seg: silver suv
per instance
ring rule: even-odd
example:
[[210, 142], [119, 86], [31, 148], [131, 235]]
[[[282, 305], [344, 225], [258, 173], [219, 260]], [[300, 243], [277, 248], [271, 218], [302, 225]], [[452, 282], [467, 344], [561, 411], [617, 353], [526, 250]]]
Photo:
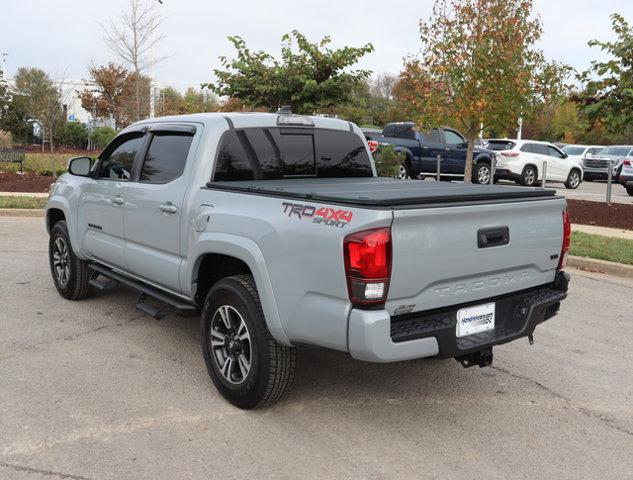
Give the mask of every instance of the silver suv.
[[629, 159], [633, 159], [633, 146], [614, 145], [605, 148], [597, 154], [588, 156], [583, 160], [584, 172], [584, 180], [588, 181], [599, 180], [606, 180], [608, 176], [608, 168], [613, 167], [613, 179], [617, 182], [624, 160]]

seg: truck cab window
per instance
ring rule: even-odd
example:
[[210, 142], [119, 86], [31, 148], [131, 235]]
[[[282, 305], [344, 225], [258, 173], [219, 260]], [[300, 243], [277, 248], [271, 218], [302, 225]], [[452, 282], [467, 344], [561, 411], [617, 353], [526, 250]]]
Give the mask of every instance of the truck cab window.
[[455, 146], [464, 144], [465, 142], [464, 138], [460, 135], [453, 131], [452, 130], [444, 129], [445, 142], [446, 144]]
[[158, 132], [153, 135], [151, 142], [144, 160], [140, 175], [140, 181], [146, 183], [153, 183], [160, 184], [169, 182], [181, 176], [184, 170], [193, 136], [188, 134], [165, 132]]
[[99, 178], [125, 181], [130, 179], [135, 158], [143, 143], [143, 134], [138, 134], [124, 141], [116, 147], [111, 152], [107, 152], [101, 159], [101, 163], [99, 169]]
[[359, 136], [351, 132], [325, 129], [314, 129], [246, 128], [225, 133], [220, 143], [216, 160], [215, 173], [213, 179], [217, 181], [266, 180], [299, 177], [372, 177], [373, 172], [368, 154], [364, 144]]

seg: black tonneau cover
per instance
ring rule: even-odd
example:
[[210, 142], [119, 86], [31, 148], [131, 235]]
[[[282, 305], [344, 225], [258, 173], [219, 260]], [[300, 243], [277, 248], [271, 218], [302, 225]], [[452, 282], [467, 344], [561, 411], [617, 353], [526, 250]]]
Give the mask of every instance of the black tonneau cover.
[[468, 185], [455, 183], [368, 177], [364, 178], [311, 178], [271, 180], [211, 182], [206, 185], [210, 189], [286, 198], [291, 198], [371, 208], [398, 208], [417, 207], [426, 205], [435, 206], [442, 204], [454, 204], [493, 203], [557, 198], [554, 190], [513, 186], [487, 185]]

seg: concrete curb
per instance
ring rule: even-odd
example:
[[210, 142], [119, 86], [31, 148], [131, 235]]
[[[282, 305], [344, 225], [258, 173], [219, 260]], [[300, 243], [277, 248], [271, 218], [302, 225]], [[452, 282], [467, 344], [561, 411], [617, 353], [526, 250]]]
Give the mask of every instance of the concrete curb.
[[584, 257], [569, 256], [567, 264], [571, 267], [587, 271], [604, 273], [616, 276], [633, 279], [633, 265], [629, 265]]
[[4, 208], [0, 208], [0, 217], [32, 217], [30, 218], [37, 217], [44, 217], [45, 213], [45, 209], [20, 209]]

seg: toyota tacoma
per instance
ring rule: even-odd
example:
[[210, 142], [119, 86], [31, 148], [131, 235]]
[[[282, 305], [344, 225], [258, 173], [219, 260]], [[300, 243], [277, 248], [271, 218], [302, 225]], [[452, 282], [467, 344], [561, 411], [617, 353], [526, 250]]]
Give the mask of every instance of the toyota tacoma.
[[359, 127], [343, 120], [288, 114], [211, 113], [148, 119], [123, 129], [95, 160], [83, 156], [70, 160], [68, 171], [53, 184], [46, 210], [50, 266], [55, 286], [61, 296], [74, 301], [119, 284], [139, 291], [137, 308], [158, 319], [172, 311], [200, 316], [202, 353], [212, 382], [226, 399], [240, 408], [262, 407], [279, 399], [293, 380], [297, 347], [319, 347], [348, 353], [353, 358], [370, 362], [390, 362], [429, 357], [457, 359], [463, 366], [490, 365], [493, 347], [525, 336], [531, 341], [535, 326], [555, 316], [567, 291], [569, 277], [564, 271], [571, 230], [564, 199], [551, 190], [491, 185], [473, 185], [378, 178], [367, 143]]

